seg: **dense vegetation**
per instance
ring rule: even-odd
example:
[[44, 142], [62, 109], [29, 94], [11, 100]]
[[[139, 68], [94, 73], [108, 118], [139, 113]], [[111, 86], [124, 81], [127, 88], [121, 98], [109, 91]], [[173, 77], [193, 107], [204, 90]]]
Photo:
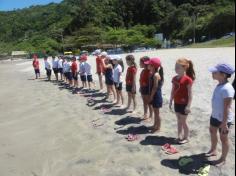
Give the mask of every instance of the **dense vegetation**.
[[196, 30], [196, 41], [201, 41], [202, 35], [208, 39], [219, 38], [226, 33], [235, 31], [235, 0], [65, 0], [59, 4], [50, 4], [46, 6], [36, 6], [25, 9], [8, 12], [0, 12], [0, 52], [8, 52], [14, 50], [41, 51], [51, 52], [69, 49], [77, 49], [83, 47], [93, 47], [96, 45], [107, 44], [120, 45], [128, 47], [137, 46], [159, 46], [161, 42], [154, 39], [154, 33], [164, 33], [165, 38], [169, 39], [173, 42], [178, 41], [188, 42], [190, 38], [193, 38], [194, 27]]

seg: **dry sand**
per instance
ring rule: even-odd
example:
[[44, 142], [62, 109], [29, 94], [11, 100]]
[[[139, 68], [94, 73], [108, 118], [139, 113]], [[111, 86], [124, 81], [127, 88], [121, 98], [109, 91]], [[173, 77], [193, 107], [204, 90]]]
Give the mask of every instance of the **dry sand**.
[[[34, 76], [30, 61], [5, 61], [0, 64], [0, 166], [0, 176], [171, 176], [186, 175], [175, 165], [181, 156], [192, 156], [196, 161], [193, 168], [201, 165], [201, 153], [208, 151], [210, 144], [210, 139], [208, 129], [211, 110], [211, 96], [216, 83], [208, 72], [209, 67], [221, 61], [225, 61], [235, 65], [235, 48], [218, 48], [216, 49], [184, 49], [162, 50], [145, 53], [135, 53], [137, 59], [144, 55], [161, 57], [165, 71], [165, 83], [163, 90], [165, 101], [161, 114], [162, 118], [162, 132], [158, 134], [148, 134], [146, 126], [152, 125], [139, 121], [142, 114], [142, 105], [140, 95], [139, 97], [138, 115], [126, 114], [116, 108], [112, 108], [112, 112], [103, 114], [99, 109], [103, 103], [101, 94], [94, 94], [97, 103], [93, 107], [86, 106], [87, 98], [77, 95], [54, 82], [49, 83], [42, 80], [31, 80]], [[171, 88], [171, 79], [175, 75], [174, 68], [176, 59], [184, 56], [192, 59], [195, 64], [197, 78], [194, 88], [194, 99], [192, 109], [192, 113], [189, 118], [191, 133], [191, 143], [181, 146], [176, 146], [180, 151], [178, 155], [169, 156], [161, 151], [161, 145], [172, 141], [176, 136], [177, 131], [175, 115], [168, 110], [168, 101]], [[221, 168], [211, 167], [209, 176], [235, 176], [235, 126], [230, 133], [231, 147], [227, 164]], [[126, 141], [125, 137], [132, 132], [140, 134], [140, 139], [132, 143]], [[91, 121], [99, 119], [96, 123], [103, 126], [94, 128]], [[95, 67], [95, 58], [91, 57], [89, 61]], [[45, 70], [41, 69], [45, 77]], [[189, 175], [195, 175], [191, 171]]]

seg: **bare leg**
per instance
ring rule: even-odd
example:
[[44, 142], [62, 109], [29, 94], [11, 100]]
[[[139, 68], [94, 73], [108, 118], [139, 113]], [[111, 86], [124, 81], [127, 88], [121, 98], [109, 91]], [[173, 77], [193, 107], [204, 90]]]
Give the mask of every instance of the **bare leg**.
[[182, 135], [183, 130], [181, 120], [181, 115], [178, 113], [176, 113], [177, 120], [177, 124], [178, 136], [178, 140], [182, 140], [183, 136]]
[[133, 111], [135, 112], [137, 107], [136, 94], [132, 94], [132, 98], [134, 103], [134, 110]]
[[143, 102], [144, 114], [144, 118], [142, 119], [147, 120], [148, 118], [148, 109], [147, 98], [148, 100], [147, 96], [143, 95], [142, 96]]
[[154, 108], [154, 117], [155, 115], [154, 120], [154, 124], [153, 133], [158, 132], [160, 131], [161, 125], [161, 120], [159, 108]]
[[210, 125], [210, 129], [209, 129], [211, 137], [211, 147], [210, 151], [205, 155], [209, 157], [213, 156], [216, 156], [216, 151], [218, 142], [217, 131], [218, 133], [218, 128], [211, 126]]
[[128, 102], [127, 109], [130, 109], [131, 103], [132, 95], [129, 91], [128, 94]]
[[97, 76], [99, 77], [99, 80], [100, 86], [100, 90], [103, 90], [103, 83], [102, 74]]

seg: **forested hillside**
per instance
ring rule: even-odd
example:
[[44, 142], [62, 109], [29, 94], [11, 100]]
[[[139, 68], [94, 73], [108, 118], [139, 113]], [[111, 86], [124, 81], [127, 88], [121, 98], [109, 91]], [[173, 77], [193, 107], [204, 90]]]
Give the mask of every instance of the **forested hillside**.
[[0, 52], [7, 52], [14, 50], [40, 51], [44, 50], [48, 52], [61, 51], [64, 49], [75, 49], [83, 47], [81, 46], [104, 44], [112, 44], [130, 46], [135, 46], [139, 45], [146, 46], [159, 46], [159, 41], [154, 40], [154, 33], [164, 33], [164, 37], [172, 41], [181, 40], [186, 43], [193, 35], [194, 27], [196, 30], [196, 41], [200, 42], [202, 35], [209, 39], [219, 38], [226, 33], [235, 31], [235, 0], [65, 0], [59, 4], [51, 4], [44, 6], [36, 6], [25, 9], [8, 12], [0, 12]]

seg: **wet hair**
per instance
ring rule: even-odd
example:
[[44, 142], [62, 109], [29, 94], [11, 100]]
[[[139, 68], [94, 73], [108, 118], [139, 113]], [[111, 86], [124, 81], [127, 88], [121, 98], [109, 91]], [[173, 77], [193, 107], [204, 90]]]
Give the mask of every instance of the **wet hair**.
[[192, 61], [185, 58], [181, 58], [177, 60], [177, 64], [179, 64], [184, 67], [185, 70], [187, 75], [193, 80], [197, 79], [196, 78], [196, 76], [193, 63]]
[[127, 56], [126, 57], [126, 61], [132, 62], [130, 63], [137, 68], [137, 64], [135, 62], [135, 57], [133, 55], [129, 55]]

